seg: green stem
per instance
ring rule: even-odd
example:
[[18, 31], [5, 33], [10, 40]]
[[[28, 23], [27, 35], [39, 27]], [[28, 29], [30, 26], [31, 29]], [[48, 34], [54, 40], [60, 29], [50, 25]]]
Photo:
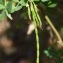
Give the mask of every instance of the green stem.
[[[32, 17], [34, 22], [35, 30], [36, 37], [36, 41], [37, 53], [36, 63], [39, 63], [39, 39], [37, 26], [35, 13], [34, 12], [33, 5], [31, 5], [32, 7]], [[31, 4], [32, 4], [32, 3], [31, 2]]]
[[63, 46], [62, 40], [58, 32], [52, 23], [48, 16], [46, 14], [45, 18], [46, 20], [49, 24], [56, 35], [58, 39], [58, 41], [57, 42]]
[[31, 12], [32, 16], [31, 14], [34, 24], [36, 37], [36, 41], [37, 53], [36, 63], [39, 63], [39, 52], [40, 54], [39, 47], [39, 39], [37, 26], [37, 21], [39, 24], [38, 19], [38, 17], [36, 15], [33, 4], [32, 3], [31, 1], [30, 4], [31, 9], [30, 7]]
[[38, 30], [36, 26], [36, 21], [34, 21], [35, 31], [36, 37], [36, 41], [37, 53], [36, 63], [39, 63], [39, 41]]

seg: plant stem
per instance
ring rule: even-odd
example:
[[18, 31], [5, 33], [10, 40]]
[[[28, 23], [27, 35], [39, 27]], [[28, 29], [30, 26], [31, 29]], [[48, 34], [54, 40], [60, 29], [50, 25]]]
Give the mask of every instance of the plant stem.
[[45, 18], [46, 20], [49, 24], [56, 35], [58, 39], [58, 41], [57, 42], [63, 46], [62, 40], [58, 32], [52, 23], [48, 16], [46, 14]]
[[39, 52], [40, 54], [39, 49], [39, 41], [38, 30], [36, 26], [36, 22], [34, 20], [35, 31], [36, 37], [36, 41], [37, 53], [36, 63], [39, 63]]

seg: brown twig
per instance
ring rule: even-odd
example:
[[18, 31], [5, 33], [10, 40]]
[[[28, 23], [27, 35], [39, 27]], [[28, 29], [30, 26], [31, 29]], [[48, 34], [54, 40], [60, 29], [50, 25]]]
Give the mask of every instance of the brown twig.
[[58, 41], [57, 42], [61, 45], [63, 46], [62, 40], [59, 33], [58, 32], [54, 26], [51, 21], [47, 15], [45, 15], [45, 18], [48, 23], [49, 24], [56, 35], [58, 39]]

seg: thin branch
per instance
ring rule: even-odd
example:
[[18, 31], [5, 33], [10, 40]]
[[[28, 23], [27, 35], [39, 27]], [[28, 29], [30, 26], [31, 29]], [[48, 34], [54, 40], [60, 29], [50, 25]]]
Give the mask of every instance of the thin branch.
[[58, 32], [52, 23], [48, 16], [46, 14], [45, 18], [48, 23], [49, 24], [56, 35], [58, 39], [58, 41], [57, 42], [63, 46], [62, 40], [59, 33]]

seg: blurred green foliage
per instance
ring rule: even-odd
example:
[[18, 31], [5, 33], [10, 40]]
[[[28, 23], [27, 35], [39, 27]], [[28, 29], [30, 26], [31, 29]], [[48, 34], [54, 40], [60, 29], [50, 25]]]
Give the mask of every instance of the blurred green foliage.
[[24, 5], [26, 7], [28, 1], [34, 2], [32, 1], [37, 2], [38, 5], [39, 2], [43, 2], [47, 7], [51, 7], [51, 8], [56, 6], [57, 4], [56, 0], [0, 0], [0, 9], [2, 12], [0, 15], [0, 20], [2, 20], [5, 16], [5, 15], [12, 20], [11, 13], [15, 13], [13, 12], [20, 10]]
[[[41, 2], [42, 3], [48, 8], [54, 8], [55, 6], [57, 6], [57, 0], [0, 0], [0, 10], [1, 12], [0, 12], [1, 14], [0, 14], [0, 20], [3, 20], [4, 17], [6, 16], [12, 20], [13, 19], [11, 15], [13, 13], [20, 10], [20, 9], [22, 9], [23, 7], [27, 7], [28, 6], [28, 4], [31, 4], [29, 2], [34, 2], [34, 4], [37, 2], [37, 5]], [[54, 48], [48, 47], [48, 49], [47, 50], [44, 50], [44, 54], [46, 54], [46, 56], [48, 56], [49, 58], [55, 57], [59, 59], [60, 63], [63, 63], [63, 58], [62, 58], [63, 50], [55, 51], [55, 49]], [[37, 9], [36, 8], [33, 8], [34, 13], [32, 12], [33, 16], [34, 17], [33, 20], [35, 20], [36, 19], [37, 21], [39, 20], [40, 21], [41, 21], [37, 11], [36, 11]], [[28, 8], [28, 14], [30, 19], [31, 19], [30, 16], [31, 13], [30, 13], [30, 9]], [[21, 14], [21, 17], [24, 17], [24, 15], [27, 13], [25, 12]], [[62, 33], [61, 35], [63, 34], [63, 28], [62, 28], [60, 33]], [[19, 27], [19, 24], [16, 26], [18, 28]], [[38, 18], [36, 17], [37, 14]], [[41, 24], [41, 22], [39, 24]], [[44, 11], [45, 14], [45, 11]], [[28, 2], [28, 1], [30, 1]], [[35, 13], [37, 13], [35, 14]], [[53, 11], [52, 11], [53, 12]], [[38, 19], [38, 20], [37, 19]]]

